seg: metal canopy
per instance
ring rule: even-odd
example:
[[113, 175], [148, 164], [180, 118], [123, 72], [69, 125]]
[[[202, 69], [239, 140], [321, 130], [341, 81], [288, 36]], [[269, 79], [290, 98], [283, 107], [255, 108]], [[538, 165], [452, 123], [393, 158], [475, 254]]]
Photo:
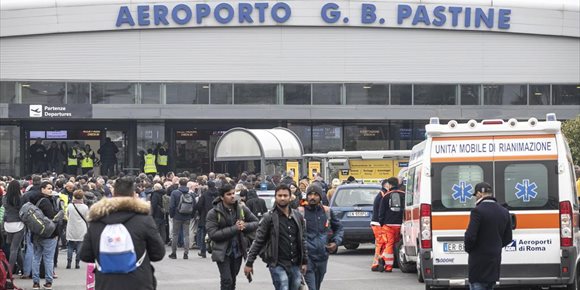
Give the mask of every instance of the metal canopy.
[[219, 140], [215, 148], [214, 161], [220, 161], [266, 160], [295, 159], [302, 159], [303, 151], [303, 147], [301, 142], [294, 132], [286, 128], [279, 127], [271, 129], [256, 129], [234, 128], [226, 132]]

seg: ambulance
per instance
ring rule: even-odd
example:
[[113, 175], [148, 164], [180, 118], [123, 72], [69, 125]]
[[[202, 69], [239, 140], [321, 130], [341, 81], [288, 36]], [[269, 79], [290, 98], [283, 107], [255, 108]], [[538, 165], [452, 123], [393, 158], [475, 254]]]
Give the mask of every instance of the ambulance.
[[491, 183], [497, 202], [509, 210], [513, 226], [513, 241], [502, 250], [501, 276], [497, 286], [558, 286], [567, 289], [579, 289], [579, 207], [574, 184], [575, 179], [571, 154], [565, 138], [561, 132], [561, 125], [554, 114], [547, 114], [545, 122], [532, 118], [526, 121], [511, 120], [484, 120], [480, 122], [473, 120], [461, 124], [453, 120], [441, 125], [438, 118], [431, 118], [426, 128], [427, 139], [413, 148], [408, 166], [404, 220], [401, 231], [401, 241], [396, 248], [400, 267], [403, 272], [417, 272], [419, 281], [424, 282], [426, 290], [441, 287], [467, 287], [468, 283], [468, 255], [464, 250], [464, 234], [469, 222], [470, 210], [475, 207], [474, 187], [479, 181]]

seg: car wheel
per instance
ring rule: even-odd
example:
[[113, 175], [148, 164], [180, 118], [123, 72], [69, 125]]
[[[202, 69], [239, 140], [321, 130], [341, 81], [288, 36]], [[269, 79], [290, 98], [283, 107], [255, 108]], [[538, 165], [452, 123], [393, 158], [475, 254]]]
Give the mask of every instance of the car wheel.
[[355, 250], [361, 245], [358, 243], [347, 243], [349, 244], [344, 244], [344, 247], [349, 250]]
[[[422, 283], [424, 282], [424, 278], [422, 273], [421, 266], [422, 257], [421, 256], [419, 252], [418, 254], [416, 266], [417, 270], [417, 277], [418, 281]], [[431, 289], [430, 288], [426, 288], [429, 289]], [[427, 287], [427, 285], [425, 286]]]
[[402, 240], [397, 243], [396, 247], [396, 251], [398, 260], [398, 265], [401, 270], [401, 272], [406, 273], [411, 273], [416, 271], [416, 266], [415, 264], [411, 262], [407, 262], [404, 247], [403, 241]]

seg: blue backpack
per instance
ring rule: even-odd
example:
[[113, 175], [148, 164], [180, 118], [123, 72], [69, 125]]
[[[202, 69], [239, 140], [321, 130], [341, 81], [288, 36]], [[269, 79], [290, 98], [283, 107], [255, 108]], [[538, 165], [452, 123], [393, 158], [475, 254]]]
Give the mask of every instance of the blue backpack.
[[100, 244], [98, 260], [95, 263], [98, 271], [102, 273], [124, 273], [124, 274], [132, 272], [143, 263], [146, 254], [146, 250], [138, 261], [137, 260], [133, 242], [131, 236], [126, 227], [122, 224], [108, 224], [104, 229], [100, 237]]

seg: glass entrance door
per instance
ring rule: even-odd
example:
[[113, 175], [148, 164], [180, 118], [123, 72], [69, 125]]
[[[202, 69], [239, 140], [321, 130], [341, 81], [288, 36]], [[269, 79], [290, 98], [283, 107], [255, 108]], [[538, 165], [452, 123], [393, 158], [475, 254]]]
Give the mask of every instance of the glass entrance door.
[[128, 164], [127, 143], [126, 132], [122, 131], [106, 131], [106, 137], [111, 138], [111, 141], [116, 145], [119, 150], [117, 156], [117, 162], [115, 168], [115, 172], [119, 172], [126, 169]]

